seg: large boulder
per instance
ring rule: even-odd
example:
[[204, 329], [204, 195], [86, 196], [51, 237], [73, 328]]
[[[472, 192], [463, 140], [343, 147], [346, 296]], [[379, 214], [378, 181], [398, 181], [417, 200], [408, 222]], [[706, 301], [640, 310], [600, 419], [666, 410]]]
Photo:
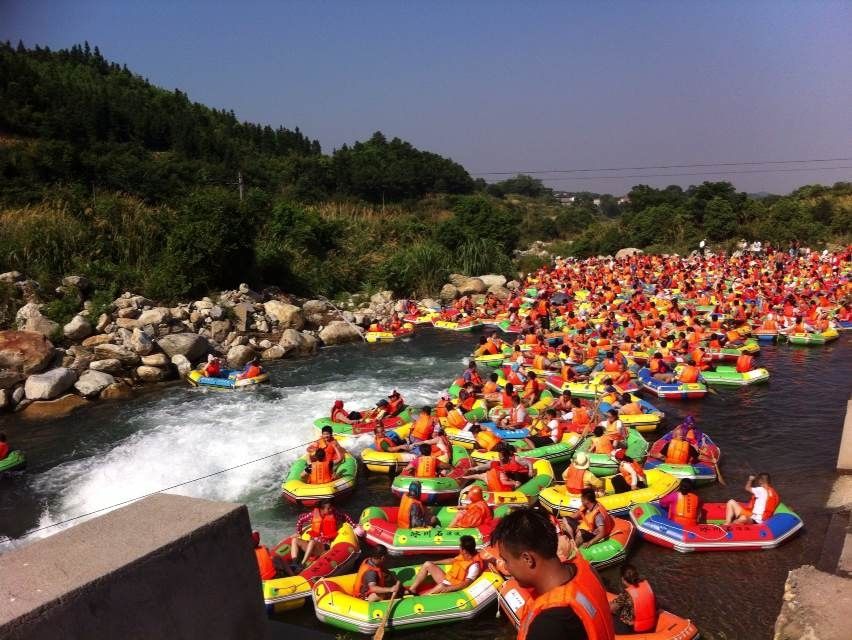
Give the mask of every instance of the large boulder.
[[391, 302], [393, 298], [393, 294], [392, 291], [386, 291], [381, 291], [371, 296], [370, 301], [372, 305], [381, 305], [386, 304]]
[[443, 303], [447, 303], [451, 302], [456, 299], [459, 295], [459, 291], [455, 285], [448, 283], [443, 286], [439, 294], [439, 298]]
[[164, 380], [168, 377], [168, 371], [158, 367], [142, 365], [135, 369], [136, 374], [139, 379], [144, 382], [158, 382]]
[[121, 399], [129, 397], [132, 395], [132, 389], [124, 380], [118, 380], [117, 381], [105, 388], [100, 395], [100, 399], [107, 400]]
[[486, 292], [487, 288], [484, 282], [478, 278], [466, 278], [458, 284], [456, 286], [461, 295], [466, 295], [481, 294]]
[[136, 319], [138, 326], [154, 325], [155, 326], [164, 322], [169, 319], [171, 315], [169, 309], [165, 307], [157, 307], [142, 312]]
[[157, 342], [161, 350], [171, 357], [179, 354], [184, 356], [191, 362], [198, 362], [207, 354], [210, 349], [210, 345], [205, 339], [198, 335], [193, 333], [175, 333], [160, 338]]
[[20, 413], [21, 417], [28, 420], [49, 420], [56, 419], [68, 416], [77, 409], [88, 404], [87, 400], [73, 393], [69, 393], [59, 398], [46, 401], [38, 401], [30, 402]]
[[617, 251], [615, 255], [616, 259], [628, 258], [634, 255], [641, 254], [644, 252], [637, 248], [630, 247], [628, 248], [623, 248]]
[[25, 383], [25, 390], [26, 398], [32, 400], [50, 400], [58, 397], [74, 385], [77, 379], [77, 375], [72, 369], [63, 367], [58, 367], [47, 372], [30, 376]]
[[134, 366], [139, 363], [139, 355], [129, 348], [123, 345], [119, 345], [108, 343], [94, 346], [94, 355], [97, 360], [112, 359], [116, 359], [120, 361], [123, 366], [128, 367]]
[[509, 281], [506, 285], [506, 288], [510, 290], [510, 291], [514, 291], [520, 289], [521, 285], [520, 281], [515, 280], [511, 280], [513, 281]]
[[430, 309], [440, 309], [441, 306], [439, 302], [431, 298], [423, 298], [419, 303], [420, 306]]
[[362, 335], [356, 327], [348, 323], [341, 321], [333, 321], [321, 330], [318, 337], [327, 345], [331, 345], [357, 341], [361, 339]]
[[45, 369], [54, 357], [54, 348], [51, 342], [42, 334], [37, 332], [7, 330], [0, 332], [0, 369], [7, 369], [27, 375], [40, 372]]
[[243, 367], [255, 357], [256, 357], [256, 352], [252, 347], [245, 345], [235, 345], [228, 350], [226, 357], [228, 366], [233, 369], [238, 369]]
[[506, 287], [498, 285], [492, 285], [488, 290], [488, 292], [494, 295], [498, 300], [503, 301], [508, 300], [511, 295], [511, 293]]
[[93, 332], [93, 328], [88, 319], [81, 315], [77, 315], [72, 318], [72, 320], [63, 327], [63, 333], [66, 338], [73, 341], [81, 341], [90, 336]]
[[80, 395], [89, 398], [99, 395], [102, 390], [115, 382], [115, 378], [111, 375], [105, 372], [89, 370], [82, 373], [74, 386]]
[[284, 351], [285, 355], [292, 352], [297, 353], [300, 351], [303, 344], [303, 334], [294, 329], [286, 329], [282, 334], [278, 344]]
[[454, 273], [449, 276], [448, 280], [450, 284], [452, 284], [457, 287], [465, 280], [469, 277], [462, 274]]
[[42, 315], [40, 311], [40, 305], [33, 302], [29, 302], [19, 309], [16, 315], [16, 321], [18, 329], [24, 331], [36, 332], [48, 337], [55, 335], [61, 329], [57, 323]]
[[130, 348], [136, 353], [142, 356], [149, 354], [154, 350], [154, 343], [150, 336], [136, 327], [133, 332], [128, 343]]
[[0, 369], [0, 389], [10, 389], [19, 383], [24, 381], [26, 376], [20, 373], [9, 370]]
[[121, 361], [116, 358], [108, 358], [104, 359], [91, 361], [89, 365], [90, 370], [113, 374], [121, 374], [124, 368]]
[[172, 365], [174, 365], [177, 370], [179, 375], [182, 377], [186, 376], [192, 369], [192, 364], [184, 355], [177, 354], [171, 357], [171, 361]]
[[285, 329], [290, 328], [297, 329], [301, 329], [304, 324], [304, 318], [301, 309], [295, 305], [289, 304], [276, 300], [271, 300], [264, 303], [264, 309], [267, 315], [278, 322], [279, 328]]
[[299, 351], [299, 355], [312, 355], [316, 353], [319, 346], [319, 342], [315, 335], [306, 332], [302, 332], [302, 339], [303, 341]]
[[488, 288], [495, 286], [505, 286], [507, 281], [506, 277], [502, 275], [490, 274], [478, 276]]
[[260, 356], [262, 360], [274, 360], [283, 358], [286, 354], [285, 350], [282, 346], [278, 345], [274, 345], [264, 350], [263, 350]]
[[315, 327], [324, 326], [333, 320], [340, 319], [340, 314], [330, 305], [324, 301], [316, 300], [307, 300], [302, 307], [302, 313], [306, 323]]
[[210, 333], [213, 340], [220, 343], [224, 341], [232, 328], [231, 320], [227, 319], [222, 320], [214, 320], [209, 327]]

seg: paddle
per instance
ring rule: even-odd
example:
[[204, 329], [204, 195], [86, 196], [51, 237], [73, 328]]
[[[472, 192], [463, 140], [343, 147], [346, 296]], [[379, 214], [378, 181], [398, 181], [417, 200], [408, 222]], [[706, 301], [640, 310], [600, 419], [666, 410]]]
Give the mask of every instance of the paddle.
[[380, 625], [373, 636], [373, 640], [383, 640], [387, 624], [391, 617], [393, 607], [399, 598], [399, 594], [402, 590], [402, 586], [400, 583], [400, 589], [396, 592], [394, 594], [390, 600], [387, 608], [387, 612]]

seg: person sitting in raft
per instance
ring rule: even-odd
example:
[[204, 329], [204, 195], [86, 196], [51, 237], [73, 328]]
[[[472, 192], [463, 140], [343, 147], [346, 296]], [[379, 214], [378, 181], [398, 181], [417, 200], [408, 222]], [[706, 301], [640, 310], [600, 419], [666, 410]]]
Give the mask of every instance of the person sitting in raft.
[[491, 508], [484, 500], [482, 490], [478, 485], [473, 485], [466, 494], [470, 502], [467, 506], [460, 506], [459, 511], [449, 526], [451, 528], [475, 528], [480, 526], [493, 519], [493, 514]]
[[[485, 472], [479, 473], [469, 473], [461, 478], [464, 480], [480, 480], [486, 483], [487, 489], [492, 492], [508, 492], [513, 491], [519, 487], [522, 483], [521, 481], [512, 479], [499, 461], [494, 461], [488, 462], [488, 468]], [[482, 467], [477, 467], [477, 471]]]
[[769, 473], [761, 473], [756, 476], [750, 474], [744, 488], [753, 495], [749, 503], [743, 504], [731, 499], [726, 506], [726, 525], [735, 524], [760, 524], [771, 517], [780, 502], [779, 495], [771, 485]]
[[544, 387], [541, 382], [540, 382], [536, 373], [532, 371], [528, 371], [526, 380], [523, 385], [524, 397], [524, 402], [526, 406], [530, 406], [536, 403], [540, 400]]
[[403, 475], [409, 472], [415, 477], [420, 478], [434, 478], [439, 476], [445, 476], [453, 468], [448, 464], [440, 460], [433, 452], [431, 445], [426, 443], [420, 443], [418, 447], [419, 455], [409, 462], [403, 471]]
[[674, 375], [668, 365], [663, 360], [662, 352], [656, 351], [650, 359], [648, 366], [653, 378], [669, 384], [674, 379]]
[[348, 413], [344, 408], [344, 402], [341, 400], [335, 400], [330, 415], [332, 422], [344, 424], [354, 424], [359, 420], [350, 418]]
[[508, 413], [500, 420], [500, 426], [505, 429], [522, 429], [526, 427], [529, 421], [528, 413], [521, 400], [519, 394], [514, 394], [511, 398], [512, 402], [512, 406]]
[[551, 403], [550, 407], [559, 413], [562, 420], [572, 420], [572, 412], [574, 407], [572, 403], [572, 394], [570, 390], [566, 389]]
[[491, 355], [495, 355], [499, 353], [499, 349], [496, 343], [484, 335], [479, 338], [477, 349], [473, 352], [475, 357]]
[[412, 481], [409, 486], [407, 494], [403, 495], [400, 502], [397, 519], [397, 523], [399, 527], [407, 529], [414, 528], [433, 527], [439, 524], [438, 520], [421, 501], [422, 486], [419, 481]]
[[221, 359], [211, 355], [208, 356], [208, 360], [202, 370], [203, 376], [215, 378], [221, 377], [222, 373], [222, 366]]
[[463, 387], [459, 390], [458, 401], [458, 408], [460, 412], [465, 413], [471, 411], [477, 399], [477, 392], [472, 382], [466, 382]]
[[488, 381], [483, 385], [482, 392], [482, 397], [490, 406], [499, 402], [500, 398], [500, 391], [498, 383], [499, 377], [496, 372], [492, 372], [489, 376]]
[[[301, 515], [296, 522], [296, 529], [297, 533], [291, 540], [291, 560], [295, 565], [301, 551], [303, 555], [303, 564], [307, 565], [313, 557], [319, 555], [328, 548], [338, 534], [339, 529], [344, 523], [348, 523], [354, 528], [359, 526], [347, 513], [334, 508], [330, 500], [322, 500], [311, 510]], [[304, 541], [301, 537], [305, 532], [309, 533], [310, 539]]]
[[311, 455], [310, 462], [302, 473], [301, 480], [309, 484], [316, 485], [332, 482], [335, 478], [333, 470], [333, 462], [329, 460], [326, 453], [327, 449], [318, 449]]
[[433, 453], [440, 461], [448, 463], [452, 461], [452, 446], [443, 426], [439, 424], [436, 425], [432, 439], [421, 442], [420, 445], [427, 444], [433, 448]]
[[404, 461], [409, 462], [414, 459], [414, 455], [409, 453], [411, 446], [403, 442], [398, 442], [386, 434], [385, 429], [381, 424], [377, 424], [374, 428], [374, 449], [377, 451], [399, 453]]
[[[412, 426], [409, 436], [409, 443], [413, 445], [429, 440], [433, 437], [436, 422], [431, 413], [431, 408], [427, 406], [423, 406]], [[452, 404], [448, 402], [446, 406], [448, 415], [451, 410]]]
[[258, 358], [254, 358], [247, 366], [243, 372], [237, 375], [237, 380], [241, 380], [255, 378], [263, 374], [263, 369]]
[[692, 526], [697, 524], [701, 510], [701, 501], [694, 491], [694, 482], [688, 478], [684, 478], [680, 482], [677, 492], [671, 493], [659, 500], [660, 506], [667, 509], [669, 519], [684, 526]]
[[476, 363], [474, 359], [469, 359], [468, 367], [464, 372], [462, 376], [465, 384], [470, 383], [474, 385], [474, 389], [477, 391], [481, 390], [483, 383], [482, 379], [478, 371]]
[[594, 430], [589, 449], [589, 453], [600, 453], [610, 455], [615, 449], [615, 438], [614, 434], [605, 433], [605, 429], [601, 426], [597, 426]]
[[584, 452], [578, 452], [574, 457], [571, 463], [562, 474], [562, 478], [569, 493], [579, 495], [586, 489], [591, 489], [600, 495], [604, 495], [605, 485], [604, 481], [598, 478], [589, 470], [590, 462], [588, 455]]
[[474, 438], [478, 450], [486, 452], [494, 450], [503, 442], [501, 438], [489, 430], [484, 429], [477, 423], [475, 423], [470, 426], [469, 432]]
[[584, 489], [581, 493], [581, 506], [574, 519], [579, 523], [576, 529], [575, 540], [579, 548], [588, 547], [607, 538], [614, 528], [614, 521], [604, 506], [598, 502], [594, 489]]
[[628, 634], [652, 632], [656, 629], [658, 613], [656, 598], [647, 580], [642, 580], [634, 565], [627, 564], [621, 567], [621, 591], [610, 603], [610, 608], [613, 618], [615, 634]]
[[609, 609], [606, 591], [588, 562], [580, 561], [563, 563], [558, 556], [557, 537], [553, 525], [547, 515], [531, 508], [518, 508], [503, 517], [494, 530], [491, 541], [496, 547], [508, 571], [522, 587], [530, 589], [532, 597], [518, 612], [520, 623], [517, 640], [552, 640], [558, 638], [585, 640], [595, 638], [610, 640], [614, 639], [613, 622]]
[[638, 400], [634, 401], [629, 393], [622, 393], [619, 399], [618, 415], [641, 415], [644, 413], [641, 405]]
[[612, 458], [618, 462], [618, 474], [614, 475], [611, 480], [613, 488], [615, 493], [624, 493], [628, 491], [646, 487], [647, 485], [644, 469], [640, 464], [636, 462], [622, 449], [617, 449], [612, 454]]
[[[460, 552], [456, 557], [435, 561], [426, 561], [419, 569], [412, 582], [405, 590], [406, 594], [416, 595], [428, 595], [453, 592], [461, 590], [469, 586], [482, 573], [483, 561], [477, 552], [474, 538], [469, 535], [462, 535], [459, 540]], [[430, 578], [436, 585], [421, 594], [417, 590]], [[441, 568], [441, 564], [450, 565], [446, 571]]]
[[387, 548], [382, 545], [378, 545], [369, 551], [369, 555], [361, 564], [358, 570], [353, 588], [353, 595], [369, 602], [374, 602], [386, 599], [390, 597], [396, 597], [402, 585], [393, 573], [384, 568], [387, 557]]
[[399, 392], [395, 388], [388, 397], [388, 403], [386, 409], [386, 416], [395, 416], [402, 412], [405, 407], [405, 401]]
[[293, 575], [292, 571], [280, 555], [271, 553], [267, 547], [261, 544], [261, 538], [258, 531], [253, 531], [251, 535], [256, 559], [261, 580], [271, 580]]
[[692, 464], [698, 459], [698, 450], [684, 436], [684, 432], [681, 428], [677, 428], [673, 432], [671, 439], [662, 448], [658, 453], [653, 454], [653, 457], [662, 460], [667, 464], [682, 465]]
[[530, 435], [526, 438], [534, 447], [541, 447], [550, 445], [560, 441], [563, 434], [564, 430], [558, 419], [556, 410], [549, 408], [542, 414], [533, 419], [529, 427], [530, 431]]
[[625, 446], [628, 438], [628, 433], [621, 420], [619, 419], [617, 410], [611, 409], [607, 411], [605, 420], [599, 424], [604, 427], [605, 433], [610, 434], [613, 438], [614, 446]]
[[0, 432], [0, 461], [6, 458], [11, 452], [10, 446], [7, 442], [7, 438], [6, 433]]
[[316, 450], [326, 450], [326, 459], [332, 464], [337, 464], [344, 459], [345, 453], [339, 443], [334, 437], [332, 426], [327, 425], [322, 427], [321, 432], [321, 437], [316, 441], [308, 446], [307, 451], [308, 460]]

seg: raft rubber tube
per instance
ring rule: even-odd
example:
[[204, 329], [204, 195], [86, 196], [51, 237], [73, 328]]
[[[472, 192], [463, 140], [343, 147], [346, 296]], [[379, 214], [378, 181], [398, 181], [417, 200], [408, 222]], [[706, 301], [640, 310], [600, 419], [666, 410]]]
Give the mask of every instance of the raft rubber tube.
[[26, 458], [24, 452], [19, 450], [13, 450], [9, 452], [7, 456], [0, 461], [0, 473], [18, 471], [23, 470], [26, 466]]
[[347, 452], [343, 460], [337, 466], [335, 470], [336, 479], [330, 482], [316, 485], [305, 482], [300, 479], [308, 463], [303, 456], [294, 461], [282, 485], [282, 496], [285, 501], [310, 507], [323, 500], [330, 500], [346, 495], [354, 490], [356, 482], [358, 465], [354, 457]]
[[746, 372], [738, 372], [735, 366], [725, 365], [719, 365], [713, 370], [702, 371], [701, 377], [707, 384], [716, 385], [743, 386], [767, 382], [770, 377], [769, 371], [764, 368], [758, 368], [752, 369]]
[[[575, 454], [582, 451], [586, 453], [590, 463], [589, 470], [598, 477], [610, 476], [618, 472], [618, 462], [609, 454], [588, 452], [592, 444], [592, 438], [586, 438], [577, 446]], [[647, 456], [650, 445], [636, 429], [628, 428], [626, 454], [635, 461], [641, 464]]]
[[[565, 434], [561, 442], [525, 450], [521, 443], [514, 443], [518, 454], [526, 458], [546, 460], [552, 463], [566, 462], [570, 460], [581, 441], [579, 434], [571, 432]], [[495, 451], [486, 451], [475, 449], [470, 454], [472, 459], [478, 464], [499, 460], [499, 453]]]
[[[653, 432], [658, 428], [665, 416], [663, 412], [658, 409], [652, 404], [634, 394], [631, 394], [631, 400], [638, 403], [642, 409], [643, 414], [619, 414], [618, 418], [626, 427], [635, 429], [640, 432]], [[613, 407], [610, 403], [601, 401], [598, 406], [598, 410], [601, 415], [605, 414]]]
[[[504, 505], [517, 506], [528, 506], [536, 501], [541, 490], [551, 485], [555, 477], [553, 467], [549, 461], [541, 459], [532, 460], [533, 475], [516, 489], [511, 491], [504, 491], [496, 492], [488, 490], [486, 484], [480, 480], [475, 481], [471, 486], [479, 486], [483, 492], [483, 498], [489, 506], [496, 507]], [[466, 493], [470, 487], [466, 487], [462, 492], [459, 498], [459, 504], [466, 505], [470, 503]]]
[[702, 383], [684, 383], [675, 381], [670, 383], [663, 382], [653, 377], [649, 369], [641, 368], [638, 375], [639, 383], [642, 388], [662, 398], [670, 400], [697, 399], [703, 398], [708, 394], [708, 389], [706, 385]]
[[444, 504], [457, 501], [464, 482], [460, 478], [471, 468], [471, 461], [465, 448], [457, 445], [452, 446], [453, 458], [451, 462], [453, 469], [449, 476], [417, 477], [410, 472], [398, 475], [392, 480], [391, 491], [398, 499], [407, 494], [411, 482], [418, 481], [421, 485], [421, 500], [426, 504]]
[[189, 372], [186, 376], [187, 381], [194, 386], [209, 388], [220, 390], [229, 390], [249, 388], [269, 381], [269, 373], [263, 373], [255, 377], [243, 379], [236, 379], [241, 372], [236, 370], [222, 369], [222, 377], [208, 377], [204, 376], [202, 371], [196, 369]]

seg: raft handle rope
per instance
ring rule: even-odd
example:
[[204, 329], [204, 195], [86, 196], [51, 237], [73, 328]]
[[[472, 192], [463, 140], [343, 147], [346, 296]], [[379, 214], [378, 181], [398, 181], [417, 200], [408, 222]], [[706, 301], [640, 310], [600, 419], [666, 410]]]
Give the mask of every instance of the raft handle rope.
[[26, 532], [14, 539], [8, 536], [0, 536], [0, 544], [11, 542], [29, 537], [36, 533], [59, 526], [106, 511], [164, 492], [243, 467], [286, 453], [303, 448], [316, 441], [312, 440], [307, 442], [257, 458], [223, 469], [219, 470], [166, 487], [109, 505], [50, 524]]

